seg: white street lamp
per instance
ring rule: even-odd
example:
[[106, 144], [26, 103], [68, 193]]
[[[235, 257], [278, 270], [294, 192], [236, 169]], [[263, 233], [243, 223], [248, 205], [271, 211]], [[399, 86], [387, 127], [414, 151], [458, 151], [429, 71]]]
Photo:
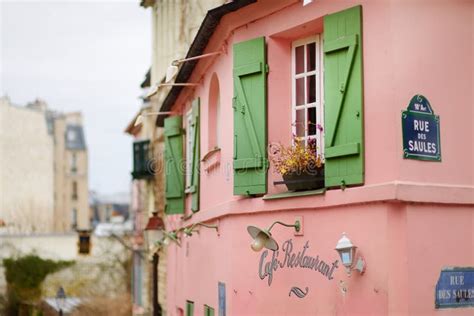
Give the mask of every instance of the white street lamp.
[[62, 316], [63, 314], [63, 310], [65, 309], [66, 305], [66, 294], [64, 288], [61, 286], [60, 286], [55, 297], [56, 305], [57, 306], [59, 311], [59, 315]]
[[159, 217], [157, 212], [153, 212], [151, 217], [150, 217], [148, 222], [144, 231], [145, 243], [148, 251], [153, 251], [155, 248], [155, 244], [163, 239], [165, 226], [163, 220]]

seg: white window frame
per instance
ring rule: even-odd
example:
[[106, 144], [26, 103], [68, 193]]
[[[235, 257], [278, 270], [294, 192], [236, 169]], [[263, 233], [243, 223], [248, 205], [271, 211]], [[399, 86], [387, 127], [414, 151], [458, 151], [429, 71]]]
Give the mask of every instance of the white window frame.
[[192, 107], [186, 114], [186, 162], [185, 183], [186, 183], [185, 188], [188, 189], [191, 187], [192, 173], [193, 154], [193, 150], [192, 146], [194, 138], [194, 129], [192, 126], [192, 120], [193, 116]]
[[[303, 109], [305, 110], [305, 129], [304, 144], [308, 140], [316, 137], [318, 152], [324, 158], [324, 111], [323, 78], [324, 74], [323, 63], [322, 33], [305, 38], [292, 42], [291, 55], [291, 72], [292, 94], [292, 131], [293, 135], [296, 135], [297, 128], [296, 123], [296, 111]], [[296, 51], [296, 47], [308, 44], [311, 43], [317, 44], [315, 50], [316, 66], [314, 71], [307, 71], [307, 51], [305, 46], [304, 53], [304, 70], [302, 73], [296, 74], [296, 65], [295, 61]], [[304, 104], [296, 106], [296, 81], [297, 79], [310, 76], [311, 75], [315, 75], [316, 93], [316, 100], [312, 103], [307, 103], [307, 85], [305, 80], [304, 89]], [[316, 107], [316, 124], [320, 124], [323, 128], [323, 132], [316, 128], [316, 135], [308, 135], [307, 123], [307, 108]]]

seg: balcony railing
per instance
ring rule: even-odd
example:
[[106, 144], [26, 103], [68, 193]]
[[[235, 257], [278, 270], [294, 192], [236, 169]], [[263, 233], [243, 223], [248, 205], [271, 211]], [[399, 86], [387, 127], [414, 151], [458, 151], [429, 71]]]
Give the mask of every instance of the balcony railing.
[[150, 158], [149, 148], [150, 146], [150, 140], [144, 141], [133, 142], [133, 168], [132, 175], [133, 179], [144, 179], [153, 177], [152, 162]]

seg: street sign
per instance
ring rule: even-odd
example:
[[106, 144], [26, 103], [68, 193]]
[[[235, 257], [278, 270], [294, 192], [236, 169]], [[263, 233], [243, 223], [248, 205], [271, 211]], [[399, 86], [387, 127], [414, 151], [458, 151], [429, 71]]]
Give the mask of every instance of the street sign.
[[440, 121], [439, 116], [435, 115], [429, 102], [423, 95], [415, 95], [411, 100], [406, 111], [402, 112], [403, 151], [404, 159], [413, 159], [433, 161], [441, 161], [440, 132]]
[[474, 268], [472, 267], [464, 268], [454, 267], [452, 268], [446, 268], [442, 270], [436, 286], [435, 297], [435, 306], [437, 309], [444, 308], [469, 307], [474, 307]]

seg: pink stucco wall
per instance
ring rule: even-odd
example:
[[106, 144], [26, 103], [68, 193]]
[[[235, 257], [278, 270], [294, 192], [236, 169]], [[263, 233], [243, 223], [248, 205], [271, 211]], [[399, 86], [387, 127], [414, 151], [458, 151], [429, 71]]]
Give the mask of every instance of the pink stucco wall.
[[[434, 310], [434, 288], [442, 266], [474, 266], [474, 166], [474, 131], [472, 126], [474, 99], [474, 1], [340, 1], [318, 0], [305, 7], [298, 1], [261, 1], [223, 17], [205, 52], [217, 51], [222, 45], [227, 46], [227, 54], [200, 61], [189, 82], [203, 81], [195, 90], [184, 90], [173, 109], [185, 111], [193, 98], [201, 97], [201, 157], [208, 151], [208, 102], [211, 77], [216, 73], [220, 87], [220, 166], [207, 173], [201, 172], [200, 211], [181, 225], [204, 221], [219, 224], [219, 237], [213, 230], [202, 230], [200, 234], [184, 239], [182, 248], [170, 244], [168, 251], [168, 311], [172, 316], [190, 300], [195, 302], [195, 315], [203, 314], [203, 303], [217, 308], [217, 282], [226, 282], [227, 315], [401, 315], [406, 314], [471, 315], [474, 309]], [[323, 31], [322, 16], [362, 4], [363, 26], [365, 169], [365, 186], [340, 190], [330, 190], [324, 195], [265, 201], [261, 197], [251, 198], [233, 196], [232, 156], [233, 114], [231, 103], [233, 94], [232, 77], [232, 44], [261, 36], [266, 38], [269, 69], [268, 80], [268, 140], [290, 143], [291, 121], [290, 47], [293, 40]], [[295, 250], [299, 250], [309, 241], [308, 254], [321, 257], [328, 263], [338, 259], [334, 247], [342, 232], [347, 232], [367, 262], [367, 273], [348, 278], [342, 267], [336, 270], [334, 280], [328, 280], [312, 270], [287, 268], [276, 270], [271, 287], [258, 277], [258, 265], [261, 253], [252, 253], [246, 225], [266, 227], [275, 220], [293, 222], [296, 216], [304, 216], [304, 236], [294, 236], [289, 228], [276, 227], [273, 232], [279, 243], [292, 237]], [[401, 114], [414, 94], [422, 94], [429, 99], [434, 110], [441, 120], [442, 163], [402, 159]], [[309, 287], [309, 293], [303, 300], [287, 294], [292, 286]], [[270, 169], [268, 176], [268, 194], [285, 190], [272, 184], [281, 177]], [[340, 281], [347, 286], [347, 294], [341, 294]]]

